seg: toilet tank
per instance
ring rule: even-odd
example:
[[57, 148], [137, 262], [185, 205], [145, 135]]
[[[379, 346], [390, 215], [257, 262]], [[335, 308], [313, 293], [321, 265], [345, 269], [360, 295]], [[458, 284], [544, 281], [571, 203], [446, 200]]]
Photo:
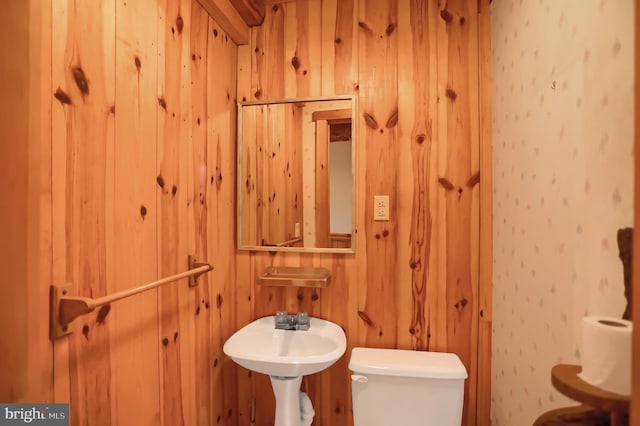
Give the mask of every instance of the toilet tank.
[[354, 348], [351, 353], [349, 367], [352, 372], [352, 390], [354, 426], [461, 426], [464, 395], [464, 381], [467, 377], [466, 369], [456, 354], [446, 353], [387, 349]]

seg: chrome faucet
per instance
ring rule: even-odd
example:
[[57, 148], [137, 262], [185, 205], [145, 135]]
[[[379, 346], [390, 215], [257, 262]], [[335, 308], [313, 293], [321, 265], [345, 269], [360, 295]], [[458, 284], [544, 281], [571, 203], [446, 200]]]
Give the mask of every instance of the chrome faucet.
[[310, 318], [307, 312], [302, 312], [295, 314], [287, 314], [287, 312], [279, 311], [274, 315], [275, 323], [275, 329], [292, 330], [309, 330], [310, 326]]

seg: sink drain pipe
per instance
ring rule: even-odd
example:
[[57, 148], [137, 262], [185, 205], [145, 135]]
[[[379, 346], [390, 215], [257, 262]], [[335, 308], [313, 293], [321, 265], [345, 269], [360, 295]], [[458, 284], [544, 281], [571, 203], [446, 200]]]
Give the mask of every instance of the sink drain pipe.
[[315, 413], [312, 403], [308, 395], [305, 392], [301, 391], [299, 392], [300, 414], [300, 426], [311, 426]]

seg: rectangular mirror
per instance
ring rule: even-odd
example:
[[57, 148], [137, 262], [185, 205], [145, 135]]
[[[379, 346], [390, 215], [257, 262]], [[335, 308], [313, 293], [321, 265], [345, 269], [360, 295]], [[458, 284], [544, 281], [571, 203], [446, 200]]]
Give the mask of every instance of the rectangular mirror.
[[275, 251], [300, 251], [346, 253], [354, 253], [355, 205], [355, 100], [353, 96], [287, 99], [273, 101], [240, 103], [238, 108], [238, 245], [240, 249]]

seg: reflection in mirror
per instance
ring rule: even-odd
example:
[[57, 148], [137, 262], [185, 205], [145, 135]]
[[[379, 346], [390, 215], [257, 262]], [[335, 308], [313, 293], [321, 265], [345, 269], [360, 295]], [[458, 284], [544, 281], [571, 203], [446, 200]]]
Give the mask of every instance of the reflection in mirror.
[[354, 206], [354, 140], [354, 97], [341, 98], [303, 99], [243, 103], [239, 106], [238, 185], [238, 234], [239, 248], [258, 250], [353, 252]]

